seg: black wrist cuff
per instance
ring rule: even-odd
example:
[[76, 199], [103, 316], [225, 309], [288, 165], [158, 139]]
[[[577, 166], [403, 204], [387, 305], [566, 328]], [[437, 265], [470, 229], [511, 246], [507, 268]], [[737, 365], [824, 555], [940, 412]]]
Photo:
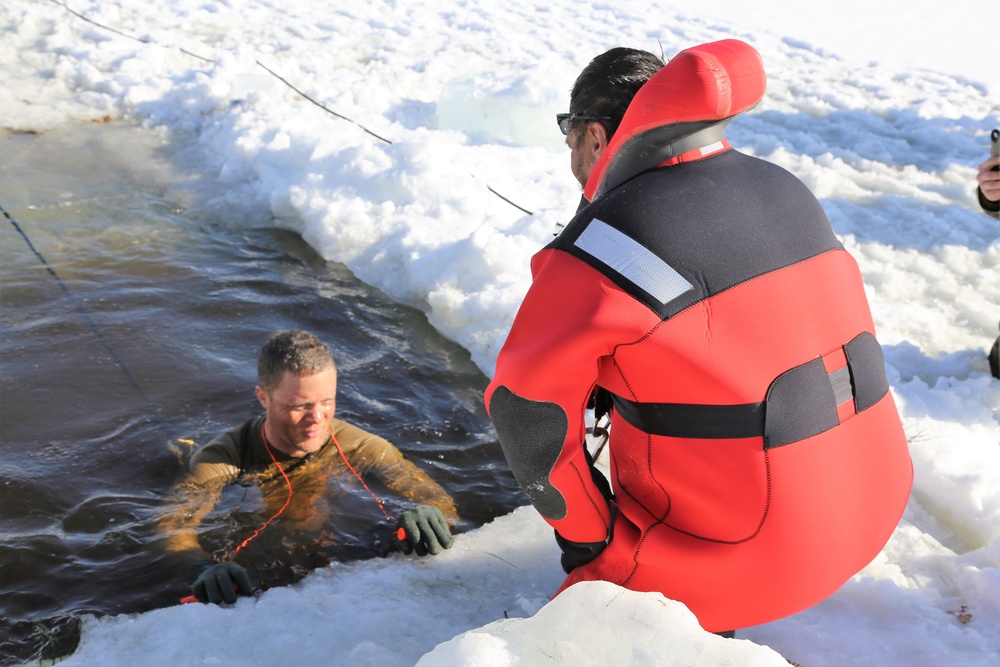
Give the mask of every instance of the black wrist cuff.
[[980, 206], [985, 211], [991, 213], [996, 213], [1000, 212], [1000, 200], [994, 201], [987, 199], [984, 195], [981, 189], [977, 187], [977, 195]]
[[590, 562], [599, 556], [607, 546], [607, 540], [596, 542], [587, 543], [573, 542], [565, 539], [557, 532], [555, 532], [556, 541], [562, 551], [561, 564], [564, 571], [568, 574], [575, 568]]

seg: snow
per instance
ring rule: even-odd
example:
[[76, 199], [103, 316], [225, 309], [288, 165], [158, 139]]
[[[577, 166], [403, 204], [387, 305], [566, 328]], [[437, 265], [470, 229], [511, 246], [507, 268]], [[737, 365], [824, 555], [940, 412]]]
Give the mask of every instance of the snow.
[[988, 131], [1000, 125], [1000, 70], [995, 59], [997, 6], [984, 0], [925, 1], [843, 2], [832, 5], [721, 0], [698, 12], [667, 2], [624, 3], [508, 0], [345, 2], [249, 0], [102, 0], [6, 0], [0, 7], [0, 127], [33, 132], [73, 122], [127, 118], [176, 145], [189, 145], [190, 159], [222, 185], [208, 191], [175, 176], [167, 183], [177, 201], [296, 231], [328, 260], [343, 262], [361, 279], [426, 312], [435, 328], [465, 347], [488, 376], [529, 280], [528, 259], [570, 218], [580, 196], [552, 115], [566, 109], [574, 76], [595, 55], [619, 44], [672, 54], [691, 45], [734, 36], [760, 50], [770, 79], [764, 103], [729, 127], [734, 146], [792, 170], [819, 196], [840, 238], [862, 268], [891, 383], [911, 445], [916, 481], [905, 516], [882, 554], [827, 601], [792, 617], [742, 631], [734, 641], [704, 633], [680, 603], [603, 584], [582, 584], [549, 601], [563, 578], [551, 532], [532, 508], [522, 508], [457, 539], [455, 548], [432, 560], [388, 559], [336, 565], [227, 609], [189, 604], [141, 614], [86, 620], [80, 648], [64, 665], [583, 665], [784, 665], [783, 655], [812, 667], [855, 665], [998, 665], [1000, 655], [1000, 383], [990, 378], [985, 358], [1000, 319], [1000, 223], [981, 213], [974, 198], [975, 169], [988, 156]]

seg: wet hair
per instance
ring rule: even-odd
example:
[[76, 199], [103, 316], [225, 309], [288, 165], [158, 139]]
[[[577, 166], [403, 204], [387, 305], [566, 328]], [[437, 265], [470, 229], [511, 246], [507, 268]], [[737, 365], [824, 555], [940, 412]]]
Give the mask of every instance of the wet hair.
[[570, 97], [570, 113], [594, 117], [607, 117], [611, 120], [598, 121], [606, 128], [609, 140], [617, 130], [627, 108], [640, 87], [665, 65], [664, 60], [651, 53], [641, 50], [623, 47], [616, 47], [594, 58], [582, 71], [574, 83]]
[[258, 359], [258, 384], [268, 393], [279, 385], [286, 371], [300, 377], [313, 375], [335, 367], [331, 353], [326, 344], [310, 333], [298, 330], [290, 330], [273, 333], [261, 348]]

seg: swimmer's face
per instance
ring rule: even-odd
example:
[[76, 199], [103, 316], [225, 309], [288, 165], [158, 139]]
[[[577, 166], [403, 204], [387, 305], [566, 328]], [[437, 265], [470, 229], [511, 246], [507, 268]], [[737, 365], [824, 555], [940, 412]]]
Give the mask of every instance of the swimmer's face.
[[278, 385], [269, 392], [258, 386], [256, 392], [259, 400], [266, 412], [265, 431], [270, 445], [291, 456], [298, 457], [317, 451], [330, 440], [330, 426], [335, 414], [336, 404], [337, 376], [336, 369], [332, 367], [313, 375], [299, 376], [286, 371]]

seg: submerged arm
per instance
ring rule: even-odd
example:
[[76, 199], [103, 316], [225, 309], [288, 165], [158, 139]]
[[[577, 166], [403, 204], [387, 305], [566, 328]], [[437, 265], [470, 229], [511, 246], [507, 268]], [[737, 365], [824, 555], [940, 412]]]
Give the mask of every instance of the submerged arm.
[[202, 559], [207, 558], [198, 541], [198, 530], [203, 520], [213, 509], [221, 496], [223, 483], [201, 485], [187, 479], [174, 487], [164, 515], [157, 521], [157, 531], [164, 539], [165, 548], [168, 552], [179, 553], [189, 553]]

